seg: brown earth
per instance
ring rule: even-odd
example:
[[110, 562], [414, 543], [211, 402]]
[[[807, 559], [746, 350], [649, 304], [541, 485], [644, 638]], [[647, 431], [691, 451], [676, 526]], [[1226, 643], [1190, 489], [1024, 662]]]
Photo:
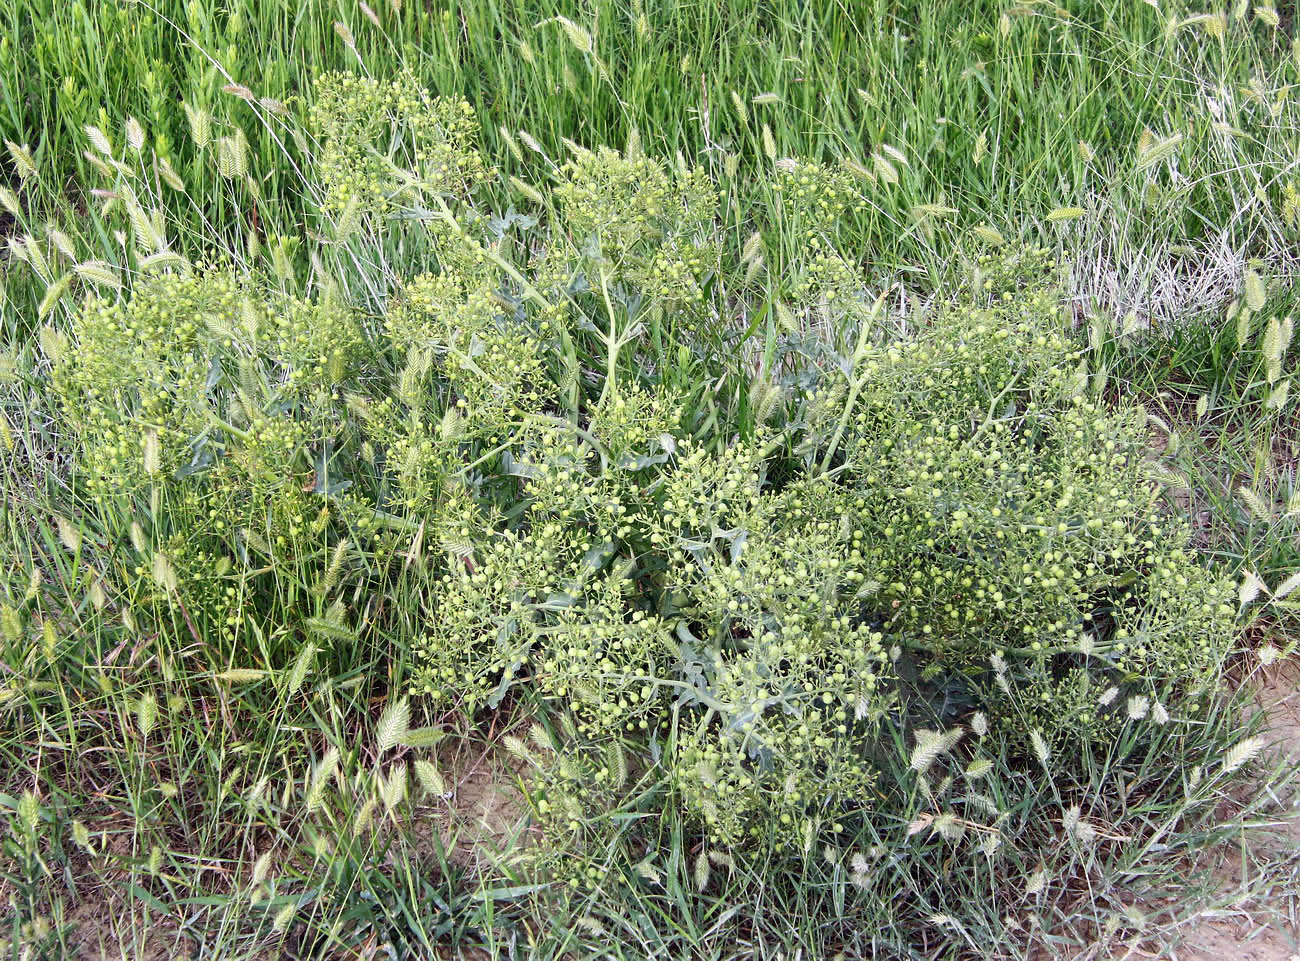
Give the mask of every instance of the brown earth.
[[[1182, 923], [1165, 947], [1097, 944], [1076, 956], [1080, 959], [1114, 958], [1166, 961], [1300, 961], [1300, 785], [1291, 784], [1291, 796], [1282, 799], [1298, 816], [1260, 825], [1244, 834], [1243, 849], [1225, 852], [1221, 864], [1212, 869], [1227, 895], [1237, 889], [1249, 893]], [[423, 806], [408, 827], [431, 844], [437, 839], [452, 860], [470, 869], [485, 868], [525, 848], [530, 841], [526, 806], [517, 786], [520, 771], [513, 760], [490, 750], [477, 755], [439, 758], [447, 777], [448, 794]], [[70, 946], [72, 959], [138, 961], [191, 956], [196, 946], [170, 919], [154, 915], [145, 926], [138, 903], [132, 913], [122, 893], [103, 888], [81, 902], [65, 920], [74, 924]], [[1300, 765], [1300, 659], [1292, 658], [1260, 671], [1255, 679], [1258, 706], [1267, 719], [1265, 731], [1277, 759]], [[1248, 867], [1265, 862], [1291, 872], [1263, 891]]]
[[[1225, 859], [1237, 866], [1259, 859], [1289, 864], [1289, 874], [1266, 901], [1278, 903], [1243, 903], [1228, 910], [1210, 912], [1190, 922], [1180, 933], [1182, 944], [1156, 957], [1166, 957], [1171, 961], [1300, 961], [1300, 785], [1292, 784], [1288, 805], [1296, 816], [1255, 833], [1245, 857]], [[1276, 755], [1294, 765], [1300, 764], [1300, 662], [1294, 658], [1262, 670], [1258, 685], [1257, 703], [1266, 716], [1266, 734]], [[1244, 878], [1229, 876], [1227, 863], [1218, 869], [1225, 885], [1240, 883]]]
[[464, 764], [447, 759], [442, 768], [456, 773], [448, 779], [448, 794], [441, 804], [436, 802], [411, 825], [415, 834], [430, 843], [437, 837], [453, 862], [469, 868], [484, 866], [502, 857], [507, 857], [526, 846], [530, 838], [526, 803], [517, 785], [520, 769], [519, 762], [490, 750]]

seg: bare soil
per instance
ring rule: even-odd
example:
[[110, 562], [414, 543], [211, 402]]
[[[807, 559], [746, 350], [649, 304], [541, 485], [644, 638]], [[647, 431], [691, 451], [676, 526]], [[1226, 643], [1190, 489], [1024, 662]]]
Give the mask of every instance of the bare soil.
[[[1081, 957], [1168, 961], [1300, 961], [1300, 820], [1299, 816], [1267, 823], [1247, 832], [1243, 850], [1225, 852], [1221, 864], [1204, 868], [1216, 874], [1225, 892], [1243, 891], [1239, 899], [1186, 921], [1167, 947], [1141, 949], [1131, 945], [1092, 946]], [[473, 870], [515, 855], [530, 843], [526, 805], [517, 785], [520, 773], [515, 761], [491, 749], [479, 755], [440, 758], [447, 773], [448, 795], [423, 807], [409, 827], [430, 844], [439, 843], [453, 861]], [[121, 893], [102, 887], [81, 901], [65, 920], [73, 922], [71, 958], [143, 961], [191, 956], [197, 946], [180, 931], [172, 919], [154, 915], [143, 925], [138, 903], [133, 912]], [[1258, 709], [1265, 715], [1265, 732], [1275, 756], [1300, 765], [1300, 659], [1292, 658], [1261, 671], [1255, 679]], [[1251, 864], [1289, 865], [1291, 876], [1264, 889], [1249, 885]], [[1300, 785], [1293, 785], [1291, 797], [1279, 799], [1300, 816]]]
[[[1191, 922], [1182, 932], [1182, 945], [1167, 951], [1168, 961], [1300, 961], [1300, 786], [1293, 784], [1291, 797], [1284, 799], [1295, 816], [1278, 822], [1276, 826], [1261, 828], [1251, 842], [1251, 850], [1242, 857], [1224, 859], [1238, 866], [1265, 859], [1290, 865], [1290, 874], [1275, 891], [1274, 903], [1252, 903], [1248, 900], [1228, 910], [1209, 912]], [[1266, 717], [1266, 733], [1275, 754], [1295, 765], [1300, 764], [1300, 662], [1293, 658], [1263, 670], [1258, 680], [1257, 704]], [[1218, 868], [1225, 884], [1241, 883], [1245, 878], [1228, 876], [1229, 863]]]
[[526, 847], [530, 839], [526, 803], [517, 785], [520, 770], [519, 763], [499, 752], [489, 750], [464, 764], [448, 758], [442, 770], [454, 772], [448, 779], [449, 792], [442, 804], [435, 803], [413, 825], [414, 832], [432, 844], [435, 835], [452, 861], [468, 868], [476, 868], [500, 858], [511, 856]]

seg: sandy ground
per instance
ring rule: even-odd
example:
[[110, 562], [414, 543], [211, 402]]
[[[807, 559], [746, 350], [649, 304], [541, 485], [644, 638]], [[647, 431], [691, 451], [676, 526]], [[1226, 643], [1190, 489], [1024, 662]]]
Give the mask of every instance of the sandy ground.
[[456, 772], [450, 784], [445, 803], [428, 808], [411, 826], [415, 834], [430, 840], [436, 834], [452, 861], [466, 867], [480, 866], [526, 846], [530, 840], [527, 805], [516, 784], [522, 765], [510, 757], [489, 755], [485, 753], [466, 765], [459, 765], [447, 758], [442, 769]]
[[[1280, 856], [1292, 855], [1295, 866], [1289, 893], [1284, 892], [1279, 905], [1267, 905], [1274, 917], [1247, 911], [1253, 905], [1243, 905], [1240, 914], [1228, 917], [1205, 917], [1193, 921], [1183, 932], [1183, 944], [1164, 954], [1171, 961], [1300, 961], [1300, 856], [1300, 819], [1293, 819], [1285, 827], [1258, 841]], [[1295, 764], [1300, 764], [1300, 664], [1294, 659], [1263, 671], [1257, 700], [1267, 719], [1267, 732], [1274, 750]], [[1288, 800], [1294, 810], [1300, 811], [1300, 786]]]
[[[1300, 961], [1300, 819], [1294, 819], [1273, 830], [1252, 831], [1252, 857], [1275, 859], [1290, 856], [1295, 872], [1292, 885], [1275, 886], [1265, 903], [1245, 901], [1192, 919], [1180, 929], [1178, 941], [1163, 950], [1140, 950], [1126, 946], [1093, 946], [1082, 957], [1120, 958], [1137, 961]], [[468, 867], [482, 866], [528, 843], [526, 809], [517, 787], [518, 770], [498, 758], [485, 755], [462, 760], [443, 803], [426, 807], [410, 828], [430, 841], [436, 836], [453, 860]], [[196, 946], [167, 919], [154, 918], [146, 930], [135, 924], [116, 898], [106, 892], [106, 898], [85, 900], [67, 920], [75, 922], [71, 957], [88, 961], [148, 961], [191, 956]], [[1300, 765], [1300, 660], [1294, 659], [1262, 671], [1258, 686], [1258, 708], [1265, 713], [1269, 739], [1278, 755]], [[1226, 892], [1241, 880], [1229, 872], [1243, 860], [1229, 855], [1218, 870]], [[1300, 812], [1299, 785], [1287, 801]], [[455, 770], [454, 762], [443, 769]]]

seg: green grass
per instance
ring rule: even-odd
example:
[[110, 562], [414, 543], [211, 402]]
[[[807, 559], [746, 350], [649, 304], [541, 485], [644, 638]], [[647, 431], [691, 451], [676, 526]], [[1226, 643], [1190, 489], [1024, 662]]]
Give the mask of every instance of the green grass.
[[[379, 716], [411, 673], [403, 652], [417, 634], [427, 586], [414, 572], [392, 581], [385, 598], [348, 597], [358, 610], [382, 607], [391, 635], [359, 634], [337, 624], [314, 557], [277, 569], [265, 630], [234, 649], [210, 638], [182, 614], [156, 636], [125, 626], [94, 574], [124, 564], [126, 524], [95, 528], [60, 430], [40, 327], [63, 324], [87, 285], [78, 282], [48, 317], [38, 315], [48, 282], [78, 261], [103, 259], [130, 279], [139, 259], [113, 233], [133, 234], [121, 205], [106, 211], [101, 191], [132, 184], [165, 212], [172, 248], [193, 256], [215, 250], [273, 273], [268, 250], [276, 232], [299, 239], [285, 282], [318, 291], [324, 274], [356, 283], [347, 296], [375, 305], [364, 242], [328, 245], [323, 271], [309, 262], [314, 236], [338, 237], [304, 176], [319, 145], [300, 119], [315, 100], [316, 76], [344, 68], [387, 79], [406, 67], [435, 92], [466, 96], [482, 125], [484, 153], [500, 168], [485, 190], [485, 207], [532, 209], [510, 177], [546, 188], [569, 155], [565, 142], [619, 145], [702, 163], [723, 189], [721, 232], [734, 250], [758, 230], [763, 261], [733, 308], [756, 356], [772, 346], [778, 278], [804, 256], [804, 238], [770, 214], [773, 162], [785, 156], [858, 166], [866, 208], [839, 225], [838, 240], [874, 288], [890, 290], [891, 322], [916, 324], [1005, 239], [1043, 242], [1071, 265], [1065, 288], [1094, 370], [1104, 370], [1116, 402], [1137, 397], [1157, 417], [1171, 510], [1187, 516], [1206, 561], [1267, 588], [1247, 607], [1248, 648], [1290, 655], [1299, 596], [1269, 598], [1300, 566], [1295, 398], [1272, 410], [1263, 339], [1269, 318], [1291, 315], [1300, 199], [1289, 214], [1287, 188], [1300, 186], [1299, 53], [1283, 27], [1254, 11], [1206, 20], [1200, 8], [1139, 3], [467, 2], [442, 15], [423, 4], [0, 1], [0, 139], [31, 146], [36, 176], [22, 176], [21, 162], [0, 152], [0, 181], [18, 196], [17, 216], [0, 213], [0, 234], [31, 235], [57, 268], [46, 280], [0, 250], [0, 536], [13, 548], [1, 582], [25, 627], [0, 641], [0, 940], [15, 957], [100, 956], [86, 937], [104, 936], [109, 957], [195, 949], [199, 957], [1021, 957], [1031, 943], [1062, 958], [1100, 939], [1159, 949], [1176, 939], [1185, 910], [1284, 884], [1294, 857], [1260, 853], [1240, 891], [1218, 891], [1199, 867], [1181, 905], [1160, 900], [1226, 844], [1257, 836], [1246, 826], [1275, 818], [1295, 770], [1261, 763], [1250, 791], [1212, 775], [1188, 788], [1190, 771], [1258, 732], [1238, 696], [1224, 695], [1195, 738], [1128, 736], [1091, 766], [1029, 779], [1010, 749], [994, 759], [1014, 859], [998, 868], [954, 863], [946, 838], [907, 832], [933, 807], [908, 770], [906, 736], [883, 762], [895, 820], [871, 822], [858, 841], [886, 852], [856, 884], [851, 869], [812, 852], [797, 872], [742, 861], [699, 863], [700, 839], [673, 821], [629, 809], [619, 831], [572, 857], [599, 882], [572, 895], [540, 889], [528, 863], [522, 804], [495, 820], [485, 841], [468, 803], [484, 771], [503, 796], [521, 797], [521, 768], [504, 748], [505, 735], [525, 736], [534, 705], [521, 703], [484, 727], [451, 714], [416, 719], [446, 729], [436, 747], [399, 748], [397, 757], [430, 757], [446, 790], [419, 789], [393, 814], [366, 800], [384, 792]], [[693, 391], [700, 422], [732, 418], [746, 431], [764, 400], [737, 330], [714, 331], [703, 343], [656, 332], [649, 366]], [[87, 124], [103, 130], [116, 154], [127, 155], [126, 120], [135, 118], [150, 148], [170, 160], [185, 189], [105, 174], [88, 158]], [[248, 177], [220, 173], [216, 146], [195, 144], [185, 104], [211, 112], [213, 138], [241, 130], [248, 140]], [[1248, 269], [1269, 289], [1244, 340], [1225, 315]], [[1067, 802], [1086, 797], [1084, 816], [1111, 837], [1094, 847], [1064, 837]], [[419, 243], [390, 243], [381, 259], [401, 275], [427, 264]], [[339, 753], [329, 790], [310, 812], [303, 807], [331, 747]], [[49, 225], [72, 239], [75, 256], [59, 254]], [[1242, 677], [1259, 662], [1250, 649], [1230, 665]], [[1298, 345], [1282, 352], [1281, 378], [1294, 374]], [[1004, 924], [1038, 918], [1047, 934]]]
[[[1277, 373], [1270, 375], [1266, 354], [1271, 319], [1293, 318], [1299, 305], [1293, 285], [1279, 285], [1253, 313], [1241, 299], [1166, 334], [1099, 332], [1100, 356], [1115, 379], [1114, 390], [1148, 398], [1148, 407], [1159, 419], [1153, 430], [1178, 473], [1170, 478], [1171, 487], [1185, 498], [1181, 505], [1194, 519], [1201, 547], [1274, 583], [1300, 567], [1295, 538], [1300, 502], [1297, 498], [1295, 467], [1300, 441], [1290, 403], [1287, 371], [1295, 371], [1299, 346], [1293, 340], [1278, 354]], [[1270, 402], [1280, 386], [1288, 391], [1283, 406]]]
[[[251, 226], [297, 230], [305, 207], [283, 153], [302, 156], [273, 114], [222, 90], [230, 82], [277, 101], [310, 100], [314, 77], [326, 69], [361, 68], [381, 77], [407, 65], [434, 91], [466, 95], [480, 117], [487, 151], [507, 173], [539, 181], [564, 154], [563, 141], [623, 145], [634, 133], [658, 157], [681, 152], [735, 181], [736, 230], [743, 230], [756, 202], [754, 174], [781, 156], [849, 159], [888, 179], [870, 188], [871, 210], [846, 230], [845, 243], [881, 278], [901, 275], [924, 291], [948, 279], [954, 240], [982, 223], [1014, 236], [1058, 208], [1085, 207], [1085, 221], [1055, 224], [1046, 235], [1080, 254], [1076, 294], [1125, 314], [1132, 307], [1167, 322], [1182, 305], [1161, 287], [1167, 276], [1219, 272], [1218, 295], [1239, 279], [1241, 259], [1256, 255], [1289, 267], [1297, 229], [1282, 222], [1284, 188], [1296, 175], [1294, 83], [1299, 69], [1286, 35], [1253, 13], [1226, 19], [1219, 37], [1199, 9], [1091, 2], [1068, 5], [941, 4], [617, 3], [496, 2], [464, 4], [429, 17], [417, 4], [374, 4], [375, 24], [352, 3], [300, 6], [275, 0], [213, 8], [202, 5], [9, 0], [0, 17], [0, 138], [31, 145], [54, 193], [97, 181], [84, 156], [86, 124], [95, 124], [120, 145], [125, 121], [134, 116], [187, 183], [188, 200], [176, 203], [197, 244]], [[182, 103], [212, 112], [218, 135], [236, 125], [247, 133], [260, 201], [216, 175], [211, 152], [194, 149]], [[891, 145], [908, 159], [883, 171], [872, 158]], [[520, 145], [524, 130], [544, 153]], [[1143, 154], [1144, 133], [1160, 146]]]

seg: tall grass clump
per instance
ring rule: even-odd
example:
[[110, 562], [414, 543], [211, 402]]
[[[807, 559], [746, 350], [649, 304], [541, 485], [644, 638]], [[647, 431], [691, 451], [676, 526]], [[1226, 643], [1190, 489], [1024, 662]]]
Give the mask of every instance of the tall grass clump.
[[[84, 210], [91, 207], [103, 163], [84, 151], [85, 128], [121, 132], [130, 120], [157, 153], [170, 182], [185, 185], [163, 198], [176, 234], [194, 256], [207, 244], [290, 229], [312, 205], [299, 173], [316, 146], [291, 135], [288, 110], [315, 102], [317, 74], [358, 67], [381, 79], [409, 69], [429, 88], [471, 103], [488, 154], [505, 174], [539, 181], [567, 156], [565, 141], [620, 145], [637, 135], [657, 157], [684, 153], [733, 194], [724, 211], [739, 234], [771, 204], [765, 173], [775, 158], [847, 163], [867, 204], [837, 230], [845, 253], [882, 284], [901, 276], [924, 297], [952, 284], [953, 244], [979, 234], [1013, 238], [1051, 214], [1051, 242], [1075, 251], [1065, 291], [1081, 305], [1174, 327], [1206, 303], [1230, 298], [1252, 256], [1293, 277], [1297, 198], [1295, 90], [1300, 66], [1286, 5], [1235, 3], [1214, 11], [1192, 3], [952, 4], [931, 2], [827, 4], [516, 0], [446, 5], [430, 17], [414, 3], [300, 5], [273, 0], [222, 7], [172, 0], [151, 3], [11, 0], [0, 9], [0, 139], [33, 149], [47, 176], [22, 191], [36, 223], [67, 195]], [[112, 232], [88, 228], [87, 241], [111, 257]], [[0, 159], [0, 172], [16, 190], [20, 166]], [[260, 173], [255, 182], [236, 172], [241, 155]], [[772, 257], [794, 240], [774, 234]]]
[[[851, 165], [783, 159], [762, 174], [768, 198], [748, 236], [729, 229], [728, 196], [705, 167], [656, 159], [634, 138], [625, 150], [571, 148], [542, 181], [504, 175], [482, 151], [469, 105], [425, 92], [415, 79], [330, 74], [319, 79], [309, 131], [320, 147], [303, 190], [311, 199], [312, 231], [190, 258], [168, 240], [153, 147], [98, 144], [121, 233], [118, 260], [78, 260], [72, 245], [26, 235], [15, 247], [44, 284], [37, 349], [15, 362], [14, 389], [36, 397], [44, 418], [7, 444], [8, 522], [31, 547], [4, 584], [5, 726], [31, 733], [70, 723], [53, 752], [70, 788], [30, 785], [11, 807], [9, 883], [25, 894], [14, 943], [62, 943], [55, 871], [128, 881], [155, 911], [194, 898], [185, 936], [242, 945], [382, 944], [413, 957], [437, 944], [529, 942], [544, 957], [616, 933], [631, 956], [804, 945], [811, 953], [1009, 954], [1065, 939], [1143, 930], [1115, 877], [1155, 898], [1185, 856], [1218, 835], [1213, 802], [1250, 775], [1260, 747], [1222, 678], [1240, 626], [1237, 582], [1192, 551], [1186, 526], [1166, 508], [1145, 410], [1108, 399], [1089, 352], [1071, 340], [1060, 282], [1068, 267], [1037, 244], [989, 258], [927, 311], [898, 316], [839, 242], [842, 225], [872, 205]], [[531, 840], [468, 868], [419, 843], [418, 825], [451, 795], [447, 759], [484, 742], [504, 745], [526, 805]], [[19, 496], [20, 458], [41, 454], [69, 465]], [[229, 875], [214, 883], [194, 863], [228, 857]]]

